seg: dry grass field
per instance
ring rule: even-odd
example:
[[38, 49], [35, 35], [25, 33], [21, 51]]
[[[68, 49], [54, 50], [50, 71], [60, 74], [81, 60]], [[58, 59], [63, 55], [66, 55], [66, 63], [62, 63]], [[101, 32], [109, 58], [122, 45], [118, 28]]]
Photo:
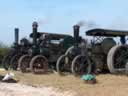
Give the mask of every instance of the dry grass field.
[[[48, 86], [52, 87], [57, 88], [60, 90], [65, 91], [71, 91], [75, 92], [79, 94], [79, 96], [128, 96], [128, 77], [124, 75], [118, 75], [104, 74], [96, 76], [97, 82], [98, 80], [97, 84], [92, 85], [90, 84], [86, 84], [79, 78], [77, 78], [71, 75], [65, 76], [59, 76], [58, 74], [54, 74], [38, 75], [34, 75], [30, 73], [24, 74], [20, 72], [13, 72], [15, 73], [15, 77], [18, 81], [19, 79], [19, 83], [36, 87]], [[0, 71], [0, 74], [4, 74], [7, 72]]]

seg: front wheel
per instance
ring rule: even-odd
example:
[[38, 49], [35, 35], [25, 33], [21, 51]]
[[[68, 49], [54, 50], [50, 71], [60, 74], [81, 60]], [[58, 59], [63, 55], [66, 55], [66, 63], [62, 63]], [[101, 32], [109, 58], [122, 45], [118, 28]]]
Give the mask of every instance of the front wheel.
[[46, 59], [47, 58], [41, 55], [36, 55], [38, 56], [33, 57], [30, 63], [30, 70], [35, 74], [41, 74], [42, 73], [43, 74], [47, 72], [48, 70], [48, 60]]
[[10, 62], [10, 64], [13, 70], [17, 70], [18, 66], [18, 61], [21, 56], [21, 54], [17, 54], [13, 56]]
[[10, 66], [10, 62], [12, 55], [9, 54], [5, 56], [2, 61], [2, 64], [5, 70], [9, 70]]
[[71, 69], [74, 76], [80, 76], [84, 74], [88, 74], [92, 72], [92, 66], [91, 61], [88, 57], [87, 59], [87, 56], [79, 55], [77, 56], [76, 56], [72, 62]]
[[18, 62], [18, 65], [21, 71], [21, 72], [25, 73], [31, 71], [29, 70], [30, 68], [30, 62], [32, 57], [28, 55], [24, 55], [22, 56], [21, 56]]

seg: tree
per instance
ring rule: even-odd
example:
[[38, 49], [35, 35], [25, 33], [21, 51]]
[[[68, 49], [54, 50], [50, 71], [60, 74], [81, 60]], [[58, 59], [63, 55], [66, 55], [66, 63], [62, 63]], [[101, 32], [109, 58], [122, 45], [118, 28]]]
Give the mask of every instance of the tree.
[[3, 57], [7, 54], [10, 48], [4, 44], [5, 43], [0, 42], [0, 65], [2, 62]]

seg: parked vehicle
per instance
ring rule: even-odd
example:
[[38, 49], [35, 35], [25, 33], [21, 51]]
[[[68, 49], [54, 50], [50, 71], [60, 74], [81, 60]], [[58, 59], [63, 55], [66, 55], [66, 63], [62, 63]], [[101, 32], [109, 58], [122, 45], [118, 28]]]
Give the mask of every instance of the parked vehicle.
[[48, 69], [52, 69], [56, 70], [55, 69], [56, 62], [59, 56], [64, 53], [67, 49], [68, 48], [74, 43], [74, 38], [73, 40], [72, 36], [64, 34], [65, 35], [61, 34], [57, 34], [42, 32], [38, 32], [37, 30], [38, 26], [37, 22], [34, 22], [33, 25], [33, 34], [32, 32], [31, 36], [33, 40], [33, 43], [31, 48], [29, 50], [29, 54], [22, 56], [19, 61], [20, 68], [22, 72], [26, 72], [31, 71], [34, 73], [44, 73], [48, 71]]

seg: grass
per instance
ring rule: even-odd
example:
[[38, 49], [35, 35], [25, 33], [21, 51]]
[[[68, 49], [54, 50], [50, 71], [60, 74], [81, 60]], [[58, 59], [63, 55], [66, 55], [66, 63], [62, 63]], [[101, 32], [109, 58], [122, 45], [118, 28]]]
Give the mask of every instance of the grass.
[[3, 66], [4, 65], [0, 64], [0, 68], [3, 68]]
[[[123, 75], [116, 75], [106, 74], [98, 75], [96, 78], [98, 82], [98, 83], [94, 85], [86, 84], [79, 78], [77, 78], [71, 75], [65, 76], [59, 76], [58, 74], [54, 74], [38, 75], [34, 75], [30, 73], [24, 74], [20, 72], [14, 72], [15, 74], [15, 78], [21, 81], [19, 83], [25, 84], [33, 86], [40, 86], [38, 87], [45, 86], [52, 86], [56, 88], [58, 88], [62, 90], [71, 90], [76, 92], [80, 95], [78, 96], [127, 96], [128, 88], [128, 77]], [[7, 72], [3, 71], [0, 71], [1, 74], [5, 74]]]

